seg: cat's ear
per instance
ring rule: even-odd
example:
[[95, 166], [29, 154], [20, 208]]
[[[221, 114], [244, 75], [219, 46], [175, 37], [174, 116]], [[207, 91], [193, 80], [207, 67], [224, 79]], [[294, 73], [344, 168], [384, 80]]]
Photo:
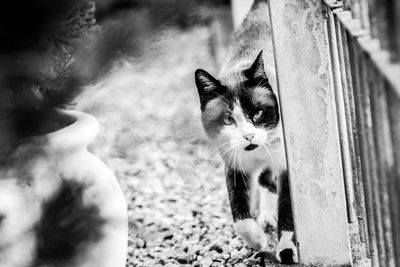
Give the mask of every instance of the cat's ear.
[[195, 82], [200, 96], [201, 96], [212, 91], [216, 89], [220, 86], [220, 82], [207, 72], [206, 71], [201, 69], [197, 69], [195, 72]]
[[263, 51], [261, 51], [253, 63], [250, 68], [244, 71], [245, 76], [249, 79], [268, 79], [266, 73], [265, 73], [263, 57]]

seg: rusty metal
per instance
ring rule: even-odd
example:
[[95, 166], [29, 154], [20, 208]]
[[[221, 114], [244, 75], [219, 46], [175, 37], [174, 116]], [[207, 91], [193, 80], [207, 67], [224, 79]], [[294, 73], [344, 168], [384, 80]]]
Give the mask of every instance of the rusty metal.
[[373, 131], [373, 126], [371, 110], [370, 92], [374, 85], [375, 79], [374, 81], [373, 71], [371, 71], [372, 63], [364, 49], [359, 48], [360, 43], [366, 44], [370, 41], [370, 37], [358, 38], [357, 48], [359, 52], [360, 58], [359, 62], [360, 76], [361, 106], [364, 120], [365, 132], [365, 144], [367, 152], [366, 154], [366, 158], [369, 169], [369, 174], [367, 177], [369, 180], [370, 190], [370, 194], [372, 205], [372, 211], [374, 224], [375, 238], [377, 249], [377, 255], [379, 263], [372, 266], [386, 266], [386, 254], [383, 230], [383, 224], [381, 210], [381, 204], [379, 195], [378, 171], [376, 154], [377, 154]]
[[[343, 53], [343, 58], [342, 67], [344, 70], [341, 75], [345, 75], [346, 80], [344, 84], [346, 84], [348, 113], [351, 121], [351, 125], [349, 125], [349, 136], [352, 136], [353, 143], [351, 147], [353, 151], [352, 155], [354, 191], [357, 197], [356, 208], [357, 216], [359, 224], [360, 238], [366, 245], [366, 250], [369, 257], [369, 247], [368, 230], [366, 218], [366, 209], [363, 184], [361, 164], [358, 128], [357, 127], [357, 118], [355, 108], [353, 88], [353, 75], [350, 62], [351, 62], [349, 44], [348, 35], [362, 35], [364, 32], [357, 30], [359, 26], [353, 22], [350, 12], [347, 11], [336, 14], [338, 27], [341, 29], [340, 33], [342, 41]], [[346, 29], [351, 29], [353, 33], [348, 33]]]
[[359, 143], [359, 148], [358, 152], [360, 156], [361, 160], [362, 178], [363, 182], [362, 187], [364, 191], [366, 214], [367, 227], [368, 231], [369, 251], [369, 256], [371, 259], [373, 266], [378, 266], [378, 261], [376, 237], [375, 224], [373, 212], [373, 205], [371, 183], [371, 172], [368, 157], [368, 145], [367, 141], [365, 119], [362, 106], [363, 91], [362, 85], [362, 81], [360, 76], [361, 72], [359, 62], [361, 57], [360, 52], [357, 48], [356, 40], [355, 40], [348, 36], [351, 66], [353, 78], [353, 90], [356, 114]]

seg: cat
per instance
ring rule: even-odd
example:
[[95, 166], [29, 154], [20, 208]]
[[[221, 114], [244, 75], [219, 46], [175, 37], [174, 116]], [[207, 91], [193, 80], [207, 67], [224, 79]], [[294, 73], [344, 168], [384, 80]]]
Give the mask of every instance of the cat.
[[[225, 170], [228, 193], [235, 229], [251, 248], [264, 251], [267, 245], [267, 239], [264, 231], [267, 226], [277, 226], [278, 234], [278, 244], [276, 250], [276, 256], [279, 262], [289, 264], [298, 262], [298, 256], [295, 238], [285, 152], [282, 131], [279, 105], [277, 97], [272, 88], [275, 83], [275, 72], [271, 34], [269, 26], [268, 6], [266, 1], [255, 1], [247, 16], [238, 29], [233, 35], [227, 59], [222, 67], [218, 80], [201, 68], [195, 71], [195, 81], [200, 100], [201, 116], [203, 126], [207, 135], [219, 152], [225, 164]], [[257, 202], [259, 211], [255, 213]]]

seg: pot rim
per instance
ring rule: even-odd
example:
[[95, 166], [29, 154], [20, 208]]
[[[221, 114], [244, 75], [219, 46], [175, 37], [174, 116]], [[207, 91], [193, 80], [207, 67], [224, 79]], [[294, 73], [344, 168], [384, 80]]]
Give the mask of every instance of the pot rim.
[[41, 146], [45, 146], [48, 150], [62, 150], [74, 148], [81, 148], [85, 149], [92, 141], [98, 133], [99, 129], [99, 124], [96, 118], [89, 114], [82, 112], [74, 110], [56, 109], [57, 112], [61, 114], [70, 117], [73, 122], [55, 131], [44, 134], [39, 136], [31, 137], [33, 142], [38, 142]]

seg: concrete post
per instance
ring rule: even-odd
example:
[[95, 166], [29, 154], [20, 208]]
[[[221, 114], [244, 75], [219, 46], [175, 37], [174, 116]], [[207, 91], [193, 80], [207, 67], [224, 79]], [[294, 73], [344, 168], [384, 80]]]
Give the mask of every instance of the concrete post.
[[336, 112], [332, 70], [327, 32], [326, 14], [323, 8], [324, 2], [317, 0], [269, 0], [279, 93], [289, 170], [295, 228], [301, 264], [313, 266], [352, 266], [346, 209], [344, 185]]

